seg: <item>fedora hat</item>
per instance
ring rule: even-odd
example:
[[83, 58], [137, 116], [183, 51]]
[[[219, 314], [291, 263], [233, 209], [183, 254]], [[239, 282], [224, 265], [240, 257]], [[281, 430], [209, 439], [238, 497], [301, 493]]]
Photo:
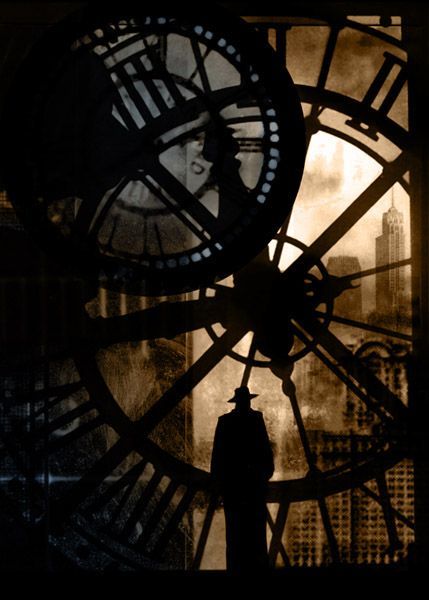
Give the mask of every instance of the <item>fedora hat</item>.
[[234, 396], [226, 402], [235, 403], [236, 403], [242, 400], [249, 400], [259, 395], [250, 393], [249, 388], [246, 386], [241, 386], [235, 389], [235, 391]]

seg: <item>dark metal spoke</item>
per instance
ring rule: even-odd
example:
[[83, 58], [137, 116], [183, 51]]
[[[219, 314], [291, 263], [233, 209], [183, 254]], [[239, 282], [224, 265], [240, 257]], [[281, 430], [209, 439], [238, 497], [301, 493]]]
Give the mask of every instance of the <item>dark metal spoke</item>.
[[215, 234], [218, 229], [218, 223], [216, 218], [178, 179], [156, 159], [148, 157], [144, 162], [146, 174], [151, 176], [161, 190], [165, 192], [184, 210], [211, 236]]
[[157, 541], [152, 551], [152, 555], [157, 558], [161, 556], [180, 524], [183, 517], [188, 510], [194, 498], [196, 491], [191, 488], [187, 488], [187, 489], [174, 512]]
[[411, 258], [379, 266], [369, 269], [340, 277], [340, 280], [351, 280], [359, 279], [379, 273], [394, 269], [403, 267], [411, 264]]
[[359, 220], [402, 176], [409, 168], [410, 161], [408, 156], [404, 151], [393, 161], [387, 164], [381, 173], [351, 204], [295, 261], [287, 270], [286, 274], [294, 274], [300, 272], [308, 272]]
[[106, 505], [125, 488], [130, 489], [134, 486], [143, 472], [147, 464], [147, 460], [143, 459], [135, 465], [119, 478], [104, 491], [99, 494], [96, 499], [89, 506], [86, 510], [89, 514], [96, 512]]
[[99, 198], [98, 202], [89, 199], [83, 200], [75, 219], [74, 226], [74, 231], [85, 234], [91, 233], [92, 238], [96, 236], [103, 223], [106, 216], [113, 204], [118, 198], [121, 193], [132, 179], [132, 175], [123, 177], [113, 190], [112, 190], [102, 206], [100, 207], [103, 200], [104, 196]]
[[162, 478], [162, 474], [161, 471], [155, 471], [146, 486], [128, 518], [121, 532], [125, 537], [129, 537], [142, 517], [155, 493]]
[[[313, 352], [354, 394], [364, 402], [366, 406], [378, 416], [384, 423], [391, 423], [391, 419], [387, 416], [383, 406], [380, 402], [372, 397], [369, 392], [362, 389], [357, 384], [350, 376], [347, 371], [347, 368], [343, 371], [338, 363], [333, 356], [328, 356], [317, 347], [316, 342], [309, 338], [307, 334], [300, 328], [291, 323], [292, 332], [308, 346], [310, 346]], [[384, 386], [380, 383], [384, 392]], [[406, 410], [402, 404], [401, 407]], [[362, 368], [365, 370], [362, 364]]]
[[340, 563], [340, 555], [339, 551], [338, 544], [332, 525], [330, 517], [325, 498], [322, 497], [318, 499], [319, 508], [321, 515], [323, 524], [327, 538], [331, 553], [333, 563]]
[[272, 263], [278, 267], [280, 263], [281, 257], [285, 244], [283, 239], [287, 234], [290, 219], [292, 212], [290, 212], [276, 236], [276, 244], [273, 256]]
[[142, 532], [139, 536], [135, 544], [135, 546], [141, 549], [145, 548], [156, 530], [159, 523], [160, 523], [180, 485], [176, 481], [171, 480], [159, 499], [157, 499], [155, 509], [145, 524]]
[[272, 518], [268, 510], [267, 512], [268, 516], [268, 523], [272, 532], [272, 536], [269, 548], [269, 558], [271, 566], [275, 567], [276, 560], [279, 552], [283, 560], [285, 566], [290, 566], [290, 561], [282, 541], [288, 515], [290, 503], [287, 501], [279, 502], [279, 507], [275, 522]]
[[348, 325], [352, 327], [361, 329], [404, 340], [409, 342], [413, 339], [411, 335], [399, 332], [385, 328], [374, 325], [371, 325], [363, 322], [341, 317], [336, 315], [328, 315], [321, 311], [315, 311], [315, 315], [323, 317], [328, 317], [330, 321], [333, 321], [342, 324]]
[[[392, 506], [391, 507], [392, 513], [396, 520], [401, 521], [405, 525], [414, 531], [415, 527], [413, 522], [399, 511]], [[368, 496], [379, 504], [382, 505], [382, 500], [379, 495], [374, 492], [367, 486], [363, 484], [359, 488], [364, 494]]]
[[241, 382], [241, 386], [247, 386], [250, 378], [252, 367], [252, 362], [255, 356], [257, 348], [255, 341], [255, 334], [252, 334], [252, 339], [247, 356], [247, 360], [243, 374]]
[[199, 74], [204, 92], [208, 95], [211, 94], [211, 88], [207, 72], [204, 63], [207, 57], [211, 50], [207, 48], [203, 55], [200, 48], [199, 43], [194, 37], [191, 40], [192, 49], [196, 63], [196, 69], [192, 75], [191, 75], [190, 79], [193, 80], [197, 72]]
[[[207, 242], [208, 237], [203, 230], [199, 229], [191, 219], [183, 211], [180, 205], [177, 204], [174, 200], [167, 197], [159, 187], [148, 178], [148, 176], [142, 173], [139, 176], [140, 181], [174, 214], [189, 230], [192, 233], [203, 242]], [[160, 248], [162, 244], [158, 231], [157, 239]]]
[[384, 471], [379, 471], [376, 475], [376, 481], [384, 517], [389, 541], [389, 550], [392, 551], [399, 549], [401, 546], [396, 527], [396, 523], [392, 508], [390, 496], [388, 490], [386, 479], [386, 475]]
[[371, 407], [374, 411], [375, 403], [392, 417], [396, 418], [400, 422], [406, 422], [408, 412], [406, 407], [398, 397], [390, 391], [388, 387], [381, 382], [371, 370], [367, 367], [331, 332], [320, 323], [316, 318], [308, 317], [304, 317], [296, 320], [300, 326], [316, 340], [318, 345], [322, 347], [332, 358], [336, 364], [346, 370], [356, 382], [366, 390], [367, 394], [366, 399], [370, 398], [373, 399]]
[[161, 338], [172, 338], [178, 335], [206, 327], [221, 321], [227, 317], [227, 303], [221, 299], [216, 297], [180, 302], [162, 302], [156, 306], [124, 315], [112, 317], [98, 317], [90, 322], [94, 337], [101, 346], [105, 346], [125, 342], [149, 340]]
[[217, 494], [212, 494], [209, 501], [199, 537], [193, 561], [191, 568], [193, 570], [198, 570], [200, 568], [206, 546], [216, 508], [217, 508], [219, 500]]
[[236, 330], [228, 330], [212, 344], [212, 345], [188, 370], [188, 371], [177, 380], [172, 385], [164, 394], [135, 424], [135, 434], [139, 437], [146, 435], [155, 428], [184, 397], [189, 394], [192, 390], [219, 362], [242, 338], [247, 331], [238, 327]]

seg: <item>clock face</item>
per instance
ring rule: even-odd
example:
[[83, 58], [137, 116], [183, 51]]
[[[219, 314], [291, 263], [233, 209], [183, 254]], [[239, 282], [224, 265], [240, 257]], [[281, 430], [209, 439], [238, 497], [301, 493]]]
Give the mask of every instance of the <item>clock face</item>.
[[90, 12], [54, 28], [33, 50], [20, 71], [4, 119], [10, 153], [6, 170], [8, 192], [22, 218], [51, 251], [84, 269], [106, 286], [144, 294], [167, 294], [193, 289], [233, 272], [262, 250], [291, 209], [302, 174], [305, 149], [303, 118], [295, 89], [285, 70], [278, 65], [269, 46], [244, 23], [209, 11], [205, 17], [151, 17], [137, 13], [98, 11], [96, 17]]
[[[11, 474], [7, 494], [41, 536], [49, 532], [50, 543], [80, 567], [92, 569], [221, 568], [224, 536], [219, 501], [207, 470], [216, 420], [235, 386], [247, 385], [260, 396], [255, 407], [263, 411], [275, 452], [276, 472], [268, 493], [268, 539], [272, 566], [383, 563], [401, 561], [413, 539], [411, 474], [406, 434], [408, 416], [407, 365], [412, 346], [409, 306], [405, 280], [412, 259], [404, 222], [409, 223], [409, 131], [404, 117], [405, 51], [398, 37], [399, 23], [382, 31], [352, 19], [339, 22], [290, 19], [291, 29], [281, 19], [251, 20], [285, 56], [298, 88], [307, 122], [308, 154], [302, 188], [293, 207], [264, 249], [230, 277], [200, 286], [195, 292], [151, 299], [127, 292], [127, 286], [92, 286], [69, 280], [73, 294], [55, 281], [42, 297], [51, 311], [61, 296], [63, 334], [57, 337], [46, 327], [42, 350], [27, 366], [16, 367], [6, 394], [4, 463]], [[264, 170], [265, 141], [234, 138], [241, 149], [233, 160], [250, 161], [252, 173]], [[205, 35], [215, 27], [173, 33], [195, 54], [194, 33], [203, 57], [212, 40]], [[188, 178], [196, 183], [206, 167], [207, 153], [191, 140], [186, 162], [198, 171]], [[184, 77], [177, 89], [192, 101], [207, 93], [201, 78]], [[155, 193], [145, 204], [145, 218], [172, 217]], [[108, 123], [127, 137], [126, 116], [109, 102]], [[143, 176], [123, 202], [112, 202], [122, 219], [146, 182]], [[95, 39], [79, 36], [72, 52], [93, 52]], [[233, 111], [245, 110], [239, 126], [262, 125], [236, 102]], [[173, 142], [171, 162], [162, 164], [174, 174], [181, 154]], [[383, 247], [392, 230], [398, 242], [389, 256]], [[188, 121], [179, 125], [181, 139], [188, 139]], [[344, 68], [366, 76], [344, 79]], [[18, 504], [26, 496], [33, 498], [31, 508]], [[399, 290], [403, 296], [385, 295], [383, 289]], [[149, 27], [174, 27], [167, 21]], [[209, 134], [203, 123], [203, 148]], [[104, 253], [100, 222], [99, 251]], [[119, 93], [128, 87], [117, 81]], [[341, 171], [342, 187], [334, 178]]]

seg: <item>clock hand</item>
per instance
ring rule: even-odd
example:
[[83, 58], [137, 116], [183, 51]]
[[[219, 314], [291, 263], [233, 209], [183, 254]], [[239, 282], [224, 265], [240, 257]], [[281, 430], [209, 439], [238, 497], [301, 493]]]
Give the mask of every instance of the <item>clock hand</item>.
[[[317, 354], [341, 379], [342, 369], [349, 373], [356, 383], [352, 382], [348, 377], [345, 381], [356, 395], [362, 399], [370, 410], [376, 413], [386, 423], [392, 422], [392, 417], [396, 419], [399, 424], [406, 425], [408, 417], [408, 409], [394, 393], [376, 377], [373, 372], [360, 361], [336, 336], [320, 323], [318, 319], [312, 316], [309, 310], [307, 314], [302, 311], [300, 315], [293, 316], [298, 326], [291, 324], [295, 334], [299, 337], [306, 340], [308, 335], [317, 340], [317, 348], [313, 349]], [[322, 349], [332, 358], [330, 359], [318, 349]]]
[[228, 314], [228, 304], [224, 295], [222, 299], [218, 297], [178, 302], [163, 302], [153, 307], [140, 311], [124, 315], [106, 318], [99, 317], [90, 321], [90, 337], [97, 345], [104, 346], [123, 342], [140, 341], [161, 338], [172, 338], [183, 333], [206, 327], [215, 323], [221, 322], [225, 324]]
[[354, 201], [289, 267], [286, 272], [291, 275], [303, 272], [308, 272], [343, 236], [404, 174], [410, 168], [410, 159], [408, 154], [403, 152], [393, 161], [384, 167], [382, 172]]
[[[219, 227], [217, 220], [213, 215], [172, 173], [161, 164], [159, 160], [150, 156], [145, 156], [142, 165], [146, 177], [150, 177], [152, 181], [169, 196], [170, 202], [180, 207], [180, 211], [174, 210], [179, 219], [184, 212], [187, 221], [189, 217], [195, 222], [211, 237], [215, 235]], [[159, 199], [165, 201], [163, 196], [159, 195]]]

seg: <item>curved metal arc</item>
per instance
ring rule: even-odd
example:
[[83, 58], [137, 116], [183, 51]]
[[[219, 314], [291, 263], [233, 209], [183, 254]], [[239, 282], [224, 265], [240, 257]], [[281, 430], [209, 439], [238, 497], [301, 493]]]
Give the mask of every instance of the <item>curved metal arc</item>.
[[359, 220], [392, 186], [398, 180], [409, 167], [410, 158], [407, 153], [402, 153], [395, 160], [388, 164], [381, 174], [341, 213], [339, 217], [328, 226], [325, 230], [288, 268], [284, 273], [285, 277], [307, 272], [318, 262]]
[[407, 149], [411, 143], [411, 137], [408, 131], [393, 121], [387, 116], [382, 115], [375, 109], [371, 107], [362, 109], [362, 103], [359, 101], [334, 91], [323, 89], [301, 84], [297, 84], [298, 92], [302, 103], [315, 104], [329, 108], [347, 116], [354, 118], [359, 119], [366, 124], [375, 126], [380, 133], [400, 148]]

